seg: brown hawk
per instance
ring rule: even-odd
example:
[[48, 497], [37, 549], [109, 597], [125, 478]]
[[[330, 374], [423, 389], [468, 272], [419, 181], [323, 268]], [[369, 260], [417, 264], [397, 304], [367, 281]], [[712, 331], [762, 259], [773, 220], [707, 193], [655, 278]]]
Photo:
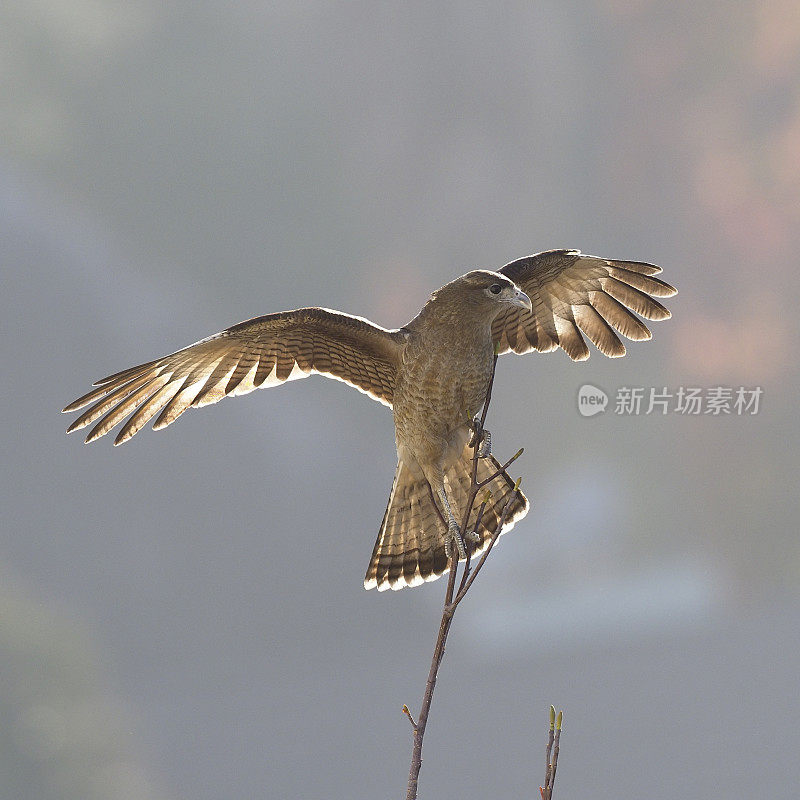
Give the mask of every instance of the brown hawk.
[[[637, 315], [654, 321], [669, 318], [670, 312], [653, 297], [672, 297], [676, 289], [653, 276], [662, 270], [647, 263], [609, 260], [570, 250], [552, 250], [513, 261], [497, 271], [472, 270], [434, 292], [417, 316], [399, 330], [387, 330], [367, 320], [324, 308], [306, 308], [266, 315], [243, 322], [164, 357], [115, 373], [95, 383], [96, 388], [63, 409], [69, 413], [90, 405], [69, 427], [67, 433], [95, 423], [85, 441], [94, 441], [125, 420], [113, 444], [125, 443], [156, 415], [153, 430], [165, 428], [190, 408], [317, 373], [341, 380], [393, 409], [398, 462], [390, 497], [364, 583], [366, 588], [397, 589], [437, 578], [448, 570], [451, 542], [463, 559], [466, 551], [456, 518], [469, 490], [473, 450], [469, 443], [472, 419], [483, 406], [492, 370], [494, 353], [564, 350], [574, 361], [590, 356], [583, 334], [606, 356], [621, 357], [626, 351], [616, 332], [632, 340], [650, 339], [650, 331]], [[477, 532], [471, 518], [469, 535], [479, 553], [489, 541], [514, 484], [504, 472], [489, 484], [492, 495]], [[501, 465], [484, 449], [479, 460], [479, 481], [490, 477]], [[511, 509], [507, 529], [527, 513], [529, 501], [520, 493]]]

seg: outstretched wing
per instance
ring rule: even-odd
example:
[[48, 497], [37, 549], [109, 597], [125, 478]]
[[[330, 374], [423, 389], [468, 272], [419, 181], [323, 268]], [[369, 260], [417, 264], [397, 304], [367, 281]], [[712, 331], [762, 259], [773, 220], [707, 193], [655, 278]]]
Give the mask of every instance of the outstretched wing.
[[625, 348], [615, 331], [632, 340], [651, 339], [651, 332], [636, 314], [650, 320], [664, 320], [672, 314], [653, 297], [669, 297], [677, 293], [674, 288], [653, 276], [662, 271], [659, 267], [641, 262], [610, 260], [583, 254], [576, 250], [551, 250], [513, 261], [497, 271], [514, 281], [531, 298], [532, 310], [508, 307], [494, 320], [492, 332], [500, 352], [526, 353], [532, 350], [548, 352], [560, 347], [575, 361], [589, 358], [589, 351], [581, 331], [607, 356], [618, 357], [625, 354]]
[[132, 413], [117, 435], [114, 445], [121, 444], [140, 430], [155, 414], [160, 413], [153, 426], [156, 431], [169, 425], [187, 409], [217, 402], [227, 395], [236, 395], [317, 373], [341, 380], [391, 407], [398, 363], [404, 339], [402, 332], [383, 329], [365, 319], [322, 308], [305, 308], [259, 317], [243, 322], [167, 356], [111, 375], [95, 383], [97, 388], [67, 406], [63, 412], [70, 412], [94, 404], [69, 426], [67, 432], [82, 428], [99, 419], [86, 438], [87, 443], [104, 435]]

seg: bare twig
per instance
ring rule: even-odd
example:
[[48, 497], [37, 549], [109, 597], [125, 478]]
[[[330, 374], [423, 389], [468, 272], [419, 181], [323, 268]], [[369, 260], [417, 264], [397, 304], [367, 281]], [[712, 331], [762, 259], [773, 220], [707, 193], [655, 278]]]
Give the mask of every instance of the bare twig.
[[454, 605], [459, 604], [472, 584], [485, 563], [490, 553], [501, 533], [512, 505], [518, 494], [521, 481], [521, 479], [518, 479], [510, 496], [501, 513], [501, 516], [496, 529], [493, 534], [480, 559], [472, 572], [468, 577], [457, 595]]
[[[550, 722], [548, 738], [546, 749], [546, 754], [545, 787], [548, 787], [550, 781], [551, 767], [551, 756], [554, 739], [555, 723], [555, 708], [551, 704], [550, 711]], [[540, 791], [544, 791], [544, 787], [540, 787]]]
[[479, 483], [477, 488], [481, 488], [489, 483], [504, 472], [505, 472], [508, 467], [523, 454], [525, 448], [522, 448], [496, 471], [490, 476]]
[[545, 781], [544, 786], [539, 786], [540, 790], [541, 800], [552, 800], [552, 793], [556, 775], [560, 741], [560, 737], [563, 719], [563, 711], [559, 711], [557, 715], [554, 706], [550, 706], [550, 723], [547, 746], [546, 747], [546, 764]]
[[[464, 588], [465, 583], [471, 571], [471, 562], [472, 548], [467, 548], [467, 554], [458, 591], [456, 596], [459, 596]], [[479, 529], [486, 506], [491, 498], [491, 492], [487, 490], [479, 508], [475, 524], [475, 530]]]
[[[484, 565], [489, 554], [501, 533], [511, 509], [519, 493], [519, 479], [502, 510], [498, 525], [474, 569], [471, 569], [471, 556], [473, 545], [469, 545], [462, 575], [457, 592], [458, 553], [456, 547], [452, 548], [450, 569], [447, 582], [442, 616], [418, 719], [415, 723], [406, 705], [402, 708], [411, 722], [413, 731], [413, 745], [407, 789], [407, 800], [416, 800], [419, 774], [422, 762], [421, 756], [423, 740], [439, 669], [443, 658], [446, 641], [455, 611]], [[477, 478], [480, 445], [484, 436], [484, 425], [490, 401], [497, 359], [495, 354], [489, 385], [480, 420], [473, 420], [473, 436], [470, 444], [473, 448], [471, 483], [463, 515], [461, 529], [462, 533], [469, 531], [469, 520], [479, 492], [489, 483], [501, 474], [522, 454], [522, 449], [488, 479], [479, 482]], [[478, 508], [475, 526], [478, 530], [491, 493], [486, 491]]]

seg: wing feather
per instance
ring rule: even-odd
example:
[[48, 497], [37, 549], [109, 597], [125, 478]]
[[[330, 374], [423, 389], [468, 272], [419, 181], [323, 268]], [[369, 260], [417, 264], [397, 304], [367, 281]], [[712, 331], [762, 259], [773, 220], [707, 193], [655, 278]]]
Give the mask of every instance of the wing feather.
[[109, 385], [113, 382], [114, 383], [126, 382], [145, 373], [149, 369], [155, 365], [158, 361], [151, 361], [113, 374], [94, 382], [92, 385], [97, 386]]
[[238, 395], [248, 393], [255, 390], [254, 378], [258, 366], [259, 360], [257, 355], [252, 353], [246, 353], [240, 356], [238, 363], [230, 377], [225, 389], [225, 393], [231, 395]]
[[343, 381], [391, 407], [405, 333], [383, 329], [364, 319], [321, 308], [306, 308], [256, 318], [246, 321], [167, 356], [110, 375], [95, 384], [96, 388], [67, 406], [63, 411], [72, 412], [90, 404], [88, 409], [69, 426], [68, 433], [98, 421], [87, 437], [87, 443], [103, 436], [130, 415], [118, 433], [115, 444], [126, 442], [158, 413], [152, 429], [160, 430], [173, 422], [190, 407], [198, 407], [217, 402], [225, 396], [243, 394], [262, 386], [271, 386], [317, 373]]
[[68, 406], [67, 411], [75, 410], [101, 397], [99, 401], [76, 419], [67, 429], [67, 433], [83, 428], [90, 424], [105, 414], [130, 394], [152, 378], [146, 375], [118, 386], [114, 383], [105, 396], [91, 392]]
[[599, 312], [590, 304], [577, 306], [574, 312], [576, 323], [580, 329], [604, 355], [611, 357], [620, 357], [625, 355], [625, 347], [609, 324]]
[[650, 331], [636, 314], [651, 320], [666, 320], [671, 314], [655, 297], [665, 298], [676, 294], [675, 288], [654, 276], [662, 271], [659, 267], [641, 262], [609, 260], [583, 254], [576, 250], [551, 250], [511, 262], [498, 271], [514, 281], [531, 298], [532, 310], [509, 308], [500, 313], [493, 323], [493, 336], [499, 352], [523, 353], [533, 350], [548, 352], [560, 347], [574, 360], [588, 359], [589, 353], [582, 331], [605, 356], [616, 357], [625, 355], [625, 348], [613, 329], [632, 340], [650, 339]]
[[123, 400], [106, 414], [93, 428], [87, 436], [85, 442], [89, 443], [106, 434], [127, 416], [167, 383], [169, 379], [169, 375], [161, 375], [145, 383], [137, 390]]
[[672, 314], [663, 305], [645, 293], [613, 277], [603, 278], [601, 282], [604, 291], [609, 295], [645, 318], [658, 321], [670, 318]]
[[184, 411], [190, 407], [195, 397], [202, 387], [201, 382], [196, 382], [192, 384], [186, 384], [184, 378], [184, 382], [179, 384], [179, 389], [163, 408], [151, 428], [155, 431], [163, 429], [174, 422]]
[[138, 432], [167, 402], [173, 398], [180, 388], [180, 384], [174, 383], [168, 383], [163, 386], [135, 411], [133, 415], [123, 425], [114, 441], [115, 446], [122, 444]]
[[649, 340], [652, 334], [645, 324], [627, 308], [611, 296], [603, 292], [599, 291], [590, 294], [590, 302], [592, 307], [599, 312], [606, 322], [628, 339], [635, 341]]
[[657, 297], [669, 297], [675, 294], [674, 288], [659, 279], [643, 275], [631, 270], [612, 267], [609, 271], [610, 275], [625, 284], [627, 284], [639, 290], [644, 293]]
[[573, 320], [563, 318], [556, 315], [555, 320], [556, 329], [558, 336], [559, 345], [565, 350], [572, 360], [586, 360], [589, 356], [589, 350], [577, 326]]

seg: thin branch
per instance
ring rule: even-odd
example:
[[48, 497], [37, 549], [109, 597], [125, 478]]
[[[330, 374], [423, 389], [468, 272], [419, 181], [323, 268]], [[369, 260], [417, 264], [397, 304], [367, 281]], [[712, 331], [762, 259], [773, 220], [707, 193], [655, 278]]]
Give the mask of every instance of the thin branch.
[[493, 359], [492, 369], [489, 383], [480, 421], [481, 430], [483, 429], [487, 415], [492, 393], [493, 385], [498, 357], [497, 349], [495, 348]]
[[490, 553], [501, 533], [507, 519], [507, 516], [519, 492], [521, 478], [516, 483], [503, 510], [498, 524], [488, 544], [475, 568], [456, 598], [454, 605], [459, 604], [472, 584], [485, 563]]
[[557, 715], [554, 706], [550, 706], [550, 723], [548, 739], [546, 749], [546, 766], [544, 786], [539, 787], [540, 790], [541, 800], [552, 800], [552, 793], [556, 775], [563, 718], [563, 711], [559, 711]]
[[[501, 532], [513, 505], [519, 494], [519, 481], [517, 481], [503, 509], [497, 526], [473, 571], [470, 567], [473, 545], [469, 542], [463, 571], [457, 593], [455, 589], [458, 576], [458, 548], [452, 547], [450, 565], [441, 620], [418, 719], [415, 723], [406, 705], [402, 708], [411, 723], [413, 731], [413, 743], [407, 790], [407, 800], [416, 800], [419, 774], [422, 762], [422, 747], [433, 695], [448, 635], [455, 611], [477, 576]], [[477, 478], [480, 445], [484, 437], [484, 427], [491, 395], [497, 360], [495, 354], [487, 393], [480, 420], [473, 420], [473, 436], [470, 442], [473, 452], [471, 474], [471, 483], [463, 515], [461, 530], [463, 535], [470, 530], [468, 523], [478, 495], [482, 488], [501, 474], [522, 454], [522, 449], [517, 453], [487, 480], [479, 482]], [[478, 530], [491, 495], [487, 490], [479, 506], [474, 529]], [[434, 507], [439, 508], [434, 500]]]
[[556, 730], [554, 744], [551, 777], [548, 800], [551, 800], [553, 787], [555, 782], [560, 746], [560, 738], [562, 727], [562, 720], [563, 712], [559, 711], [557, 719]]
[[554, 741], [555, 723], [555, 708], [551, 704], [550, 711], [550, 722], [548, 738], [546, 749], [545, 778], [544, 787], [540, 787], [540, 792], [542, 796], [542, 800], [549, 800], [546, 796], [549, 792], [550, 781], [552, 769], [551, 754]]
[[[467, 548], [467, 555], [465, 561], [460, 584], [456, 596], [460, 596], [471, 570], [471, 563], [472, 547]], [[475, 524], [475, 531], [479, 530], [485, 509], [492, 495], [488, 489], [479, 508]]]
[[[421, 754], [424, 735], [439, 668], [444, 652], [444, 647], [452, 620], [452, 612], [447, 614], [448, 600], [441, 621], [418, 720], [413, 729], [413, 743], [412, 754], [407, 791], [407, 800], [416, 800], [417, 792], [418, 778], [422, 762]], [[448, 581], [447, 596], [451, 599], [454, 584], [456, 571], [452, 568]]]
[[402, 708], [403, 713], [406, 715], [413, 729], [416, 729], [417, 725], [414, 720], [412, 715], [407, 705], [404, 704]]
[[492, 481], [508, 469], [507, 468], [523, 454], [525, 448], [520, 448], [520, 450], [506, 462], [502, 465], [490, 476], [477, 484], [478, 488], [481, 488]]

